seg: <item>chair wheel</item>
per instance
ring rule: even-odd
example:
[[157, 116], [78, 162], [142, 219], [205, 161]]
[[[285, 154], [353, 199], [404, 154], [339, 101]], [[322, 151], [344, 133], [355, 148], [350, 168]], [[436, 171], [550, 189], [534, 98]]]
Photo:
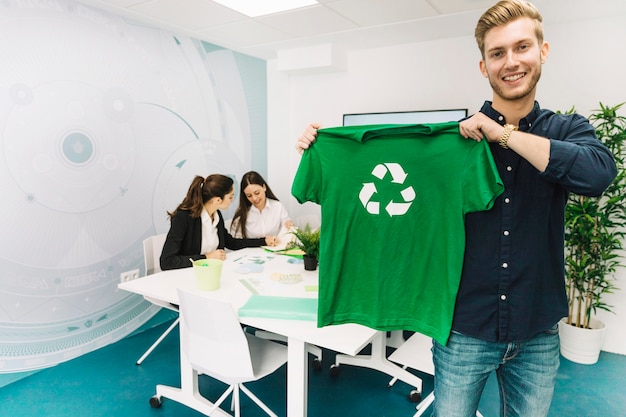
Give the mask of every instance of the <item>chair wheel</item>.
[[162, 404], [162, 400], [160, 396], [154, 395], [156, 396], [151, 397], [149, 401], [151, 407], [154, 408], [160, 408]]
[[312, 366], [315, 371], [319, 371], [322, 369], [322, 365], [321, 361], [317, 358], [312, 361]]
[[416, 390], [412, 390], [409, 394], [408, 397], [409, 401], [415, 403], [419, 403], [422, 399], [421, 393], [420, 392]]
[[331, 377], [335, 377], [339, 375], [339, 365], [334, 364], [330, 366], [329, 373], [329, 374]]

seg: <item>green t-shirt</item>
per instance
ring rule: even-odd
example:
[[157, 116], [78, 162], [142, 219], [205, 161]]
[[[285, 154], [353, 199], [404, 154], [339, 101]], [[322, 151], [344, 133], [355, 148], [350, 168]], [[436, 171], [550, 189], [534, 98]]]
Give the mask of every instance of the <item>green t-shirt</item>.
[[414, 330], [446, 343], [451, 327], [454, 305], [462, 270], [465, 242], [464, 215], [469, 212], [490, 209], [495, 199], [504, 189], [486, 140], [478, 142], [460, 137], [457, 122], [414, 125], [374, 125], [319, 129], [316, 142], [303, 155], [292, 186], [292, 194], [300, 203], [310, 201], [321, 205], [322, 224], [319, 260], [318, 326], [345, 323], [356, 323], [380, 330]]

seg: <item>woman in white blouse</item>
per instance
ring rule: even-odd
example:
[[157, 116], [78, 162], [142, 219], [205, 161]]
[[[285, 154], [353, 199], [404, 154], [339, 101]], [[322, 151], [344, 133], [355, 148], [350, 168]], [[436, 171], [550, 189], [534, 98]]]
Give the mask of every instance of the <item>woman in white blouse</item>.
[[246, 247], [258, 247], [264, 245], [274, 246], [279, 241], [275, 235], [266, 235], [255, 238], [235, 238], [226, 230], [220, 210], [226, 210], [234, 198], [233, 180], [229, 177], [218, 174], [212, 174], [205, 178], [200, 176], [194, 178], [184, 199], [173, 212], [168, 212], [171, 221], [171, 225], [160, 258], [160, 265], [163, 270], [190, 267], [193, 260], [209, 258], [225, 259], [226, 255], [225, 249], [237, 250]]
[[281, 234], [281, 230], [288, 230], [293, 226], [286, 209], [278, 200], [267, 183], [260, 174], [254, 171], [250, 171], [243, 175], [240, 186], [239, 206], [236, 211], [232, 221], [230, 230], [233, 236], [240, 238], [257, 238], [265, 236], [276, 236]]

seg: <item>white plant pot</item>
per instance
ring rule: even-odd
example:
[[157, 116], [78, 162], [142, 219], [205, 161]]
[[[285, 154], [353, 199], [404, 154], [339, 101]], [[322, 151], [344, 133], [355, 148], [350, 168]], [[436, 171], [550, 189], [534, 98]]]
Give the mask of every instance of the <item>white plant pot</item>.
[[601, 349], [604, 339], [606, 328], [604, 323], [595, 319], [590, 319], [590, 329], [579, 328], [566, 323], [564, 318], [559, 323], [560, 349], [561, 355], [570, 361], [581, 364], [595, 364], [598, 360]]

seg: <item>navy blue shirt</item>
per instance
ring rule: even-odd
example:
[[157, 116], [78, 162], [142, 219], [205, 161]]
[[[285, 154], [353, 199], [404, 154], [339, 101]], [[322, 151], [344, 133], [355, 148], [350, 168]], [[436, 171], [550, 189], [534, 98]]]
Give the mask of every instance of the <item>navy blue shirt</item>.
[[[577, 114], [565, 115], [542, 109], [535, 103], [534, 108], [519, 124], [519, 130], [550, 139], [550, 156], [547, 168], [543, 174], [512, 150], [502, 148], [496, 143], [489, 144], [505, 189], [490, 211], [470, 213], [466, 216], [466, 245], [463, 272], [455, 308], [453, 330], [469, 336], [495, 342], [509, 342], [522, 341], [550, 328], [568, 314], [564, 278], [564, 210], [569, 192], [591, 196], [599, 196], [616, 176], [616, 167], [611, 153], [596, 137], [594, 127], [583, 117]], [[505, 118], [487, 100], [480, 111], [502, 125], [506, 123]]]

